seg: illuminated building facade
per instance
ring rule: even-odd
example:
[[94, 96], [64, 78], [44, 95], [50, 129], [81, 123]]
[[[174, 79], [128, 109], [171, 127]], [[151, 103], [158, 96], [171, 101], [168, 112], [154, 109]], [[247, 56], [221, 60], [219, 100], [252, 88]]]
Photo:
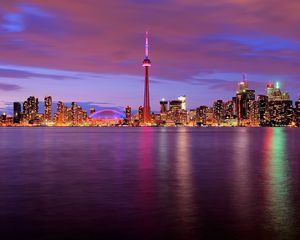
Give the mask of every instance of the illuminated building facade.
[[284, 92], [281, 91], [279, 82], [276, 82], [275, 90], [271, 96], [271, 101], [269, 98], [268, 105], [268, 118], [269, 122], [268, 125], [273, 126], [286, 126], [292, 123], [293, 117], [293, 105], [288, 93]]
[[252, 102], [255, 101], [255, 90], [249, 90], [248, 87], [248, 82], [246, 78], [246, 76], [244, 73], [243, 80], [239, 83], [239, 87], [236, 96], [235, 100], [236, 102], [236, 111], [238, 122], [238, 126], [242, 126], [249, 125], [250, 123], [250, 113], [254, 110], [250, 107], [254, 105]]
[[45, 122], [51, 122], [52, 120], [52, 97], [50, 96], [46, 96], [44, 99], [45, 108], [44, 109], [44, 118]]
[[259, 95], [257, 96], [258, 110], [258, 115], [259, 125], [262, 126], [267, 126], [269, 122], [268, 109], [268, 96], [264, 95]]
[[144, 120], [144, 107], [142, 106], [141, 105], [138, 109], [138, 120], [141, 122], [145, 121]]
[[185, 111], [187, 110], [186, 103], [186, 96], [184, 95], [179, 97], [178, 96], [178, 100], [182, 101], [181, 102], [181, 106], [182, 110], [186, 110]]
[[198, 124], [198, 125], [202, 126], [206, 125], [207, 115], [206, 115], [208, 111], [208, 108], [210, 107], [206, 106], [201, 106], [197, 108], [196, 111], [196, 117]]
[[163, 98], [160, 102], [160, 113], [163, 114], [167, 113], [168, 109], [168, 101], [167, 100]]
[[215, 120], [217, 125], [219, 125], [224, 121], [225, 117], [225, 106], [223, 100], [216, 100], [218, 101], [214, 102], [213, 109], [214, 120]]
[[273, 82], [272, 84], [271, 82], [267, 84], [267, 96], [270, 101], [273, 100], [274, 88]]
[[56, 112], [54, 116], [54, 118], [55, 124], [60, 125], [64, 123], [65, 121], [65, 112], [64, 103], [62, 101], [58, 101], [57, 103], [57, 107]]
[[172, 121], [176, 124], [174, 125], [179, 125], [186, 124], [188, 119], [187, 115], [187, 111], [183, 109], [183, 104], [182, 100], [176, 99], [178, 100], [171, 100], [169, 103], [169, 110], [167, 114], [167, 120]]
[[33, 97], [35, 96], [30, 96], [23, 104], [23, 115], [24, 119], [23, 120], [28, 123], [33, 124], [36, 118], [36, 116], [38, 112], [38, 98]]
[[163, 98], [162, 100], [161, 98], [160, 105], [160, 121], [165, 122], [167, 121], [168, 107], [168, 102], [167, 100]]
[[128, 122], [126, 123], [131, 123], [132, 119], [132, 110], [131, 106], [126, 106], [125, 111], [125, 120]]

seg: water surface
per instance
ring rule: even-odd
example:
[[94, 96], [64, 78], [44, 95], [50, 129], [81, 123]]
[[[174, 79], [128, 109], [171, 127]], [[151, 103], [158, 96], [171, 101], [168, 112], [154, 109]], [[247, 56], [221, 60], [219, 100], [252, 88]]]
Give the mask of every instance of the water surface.
[[101, 239], [114, 238], [149, 239], [296, 239], [300, 237], [300, 129], [280, 128], [94, 128], [77, 128], [0, 128], [0, 239], [20, 238], [39, 239], [84, 239], [88, 238]]

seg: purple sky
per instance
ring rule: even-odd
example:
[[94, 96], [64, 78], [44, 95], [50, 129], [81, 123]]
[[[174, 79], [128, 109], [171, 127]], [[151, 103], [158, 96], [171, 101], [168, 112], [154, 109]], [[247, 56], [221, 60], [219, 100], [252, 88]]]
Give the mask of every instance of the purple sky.
[[35, 95], [42, 100], [45, 95], [52, 95], [54, 100], [83, 102], [84, 106], [111, 107], [121, 107], [129, 105], [136, 109], [143, 101], [143, 77], [144, 34], [148, 29], [150, 40], [150, 58], [152, 62], [150, 80], [151, 110], [158, 110], [160, 98], [174, 99], [181, 95], [187, 95], [187, 108], [194, 108], [200, 105], [212, 105], [213, 101], [219, 99], [229, 100], [235, 93], [236, 87], [244, 72], [248, 74], [249, 85], [259, 94], [265, 93], [265, 84], [270, 81], [281, 81], [282, 90], [289, 92], [293, 100], [297, 99], [300, 93], [300, 2], [296, 0], [274, 0], [270, 1], [254, 0], [155, 0], [151, 1], [133, 0], [42, 0], [1, 0], [0, 12], [0, 111], [7, 111], [13, 101], [24, 101], [29, 95]]

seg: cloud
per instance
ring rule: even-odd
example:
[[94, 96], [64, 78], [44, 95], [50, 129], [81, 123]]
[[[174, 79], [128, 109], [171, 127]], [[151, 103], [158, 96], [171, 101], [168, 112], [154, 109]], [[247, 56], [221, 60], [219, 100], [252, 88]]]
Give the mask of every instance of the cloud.
[[[97, 73], [119, 73], [136, 75], [140, 73], [140, 66], [143, 56], [143, 33], [147, 28], [150, 32], [150, 56], [153, 62], [152, 76], [183, 81], [200, 72], [213, 69], [224, 72], [248, 70], [253, 73], [292, 73], [300, 74], [299, 68], [295, 66], [292, 62], [300, 59], [299, 46], [299, 33], [295, 30], [300, 20], [296, 11], [300, 9], [300, 4], [292, 0], [285, 2], [274, 0], [274, 2], [225, 0], [221, 1], [173, 1], [170, 6], [170, 1], [160, 1], [150, 4], [146, 4], [131, 0], [104, 1], [80, 0], [71, 5], [68, 1], [52, 1], [42, 2], [35, 0], [29, 5], [16, 1], [14, 11], [7, 9], [6, 16], [13, 16], [10, 22], [21, 22], [25, 28], [16, 35], [14, 31], [10, 33], [2, 40], [2, 61], [12, 64], [67, 70], [85, 71]], [[288, 10], [286, 14], [278, 9]], [[282, 50], [286, 54], [283, 59]], [[272, 57], [268, 54], [272, 51]]]
[[5, 91], [13, 91], [20, 90], [21, 88], [20, 86], [13, 84], [0, 83], [0, 90]]
[[[236, 90], [235, 79], [225, 79], [221, 76], [195, 81], [194, 76], [204, 73], [235, 73], [246, 72], [250, 74], [263, 76], [253, 82], [253, 86], [264, 88], [265, 81], [277, 76], [282, 76], [282, 79], [296, 86], [300, 76], [300, 32], [298, 31], [300, 19], [300, 2], [296, 0], [275, 0], [271, 1], [251, 0], [172, 0], [153, 1], [121, 0], [109, 1], [79, 0], [71, 2], [64, 0], [43, 1], [33, 0], [26, 4], [22, 0], [5, 1], [0, 13], [5, 17], [0, 20], [0, 61], [1, 65], [26, 66], [33, 69], [12, 69], [20, 72], [2, 71], [3, 76], [14, 78], [37, 78], [79, 80], [112, 76], [126, 76], [133, 82], [139, 76], [143, 75], [142, 63], [144, 55], [144, 33], [147, 29], [150, 33], [150, 57], [152, 64], [150, 71], [152, 83], [171, 81], [190, 84], [196, 84], [200, 87], [213, 89]], [[117, 87], [124, 90], [129, 82], [125, 82]], [[60, 73], [52, 73], [59, 69]]]

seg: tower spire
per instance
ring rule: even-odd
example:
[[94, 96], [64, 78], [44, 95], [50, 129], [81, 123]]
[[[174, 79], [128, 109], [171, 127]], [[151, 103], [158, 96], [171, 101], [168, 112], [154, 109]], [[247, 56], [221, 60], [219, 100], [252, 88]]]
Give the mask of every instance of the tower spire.
[[243, 73], [243, 81], [246, 82], [247, 80], [247, 74], [245, 73]]
[[145, 59], [148, 59], [149, 50], [148, 49], [148, 31], [146, 31], [145, 44]]

